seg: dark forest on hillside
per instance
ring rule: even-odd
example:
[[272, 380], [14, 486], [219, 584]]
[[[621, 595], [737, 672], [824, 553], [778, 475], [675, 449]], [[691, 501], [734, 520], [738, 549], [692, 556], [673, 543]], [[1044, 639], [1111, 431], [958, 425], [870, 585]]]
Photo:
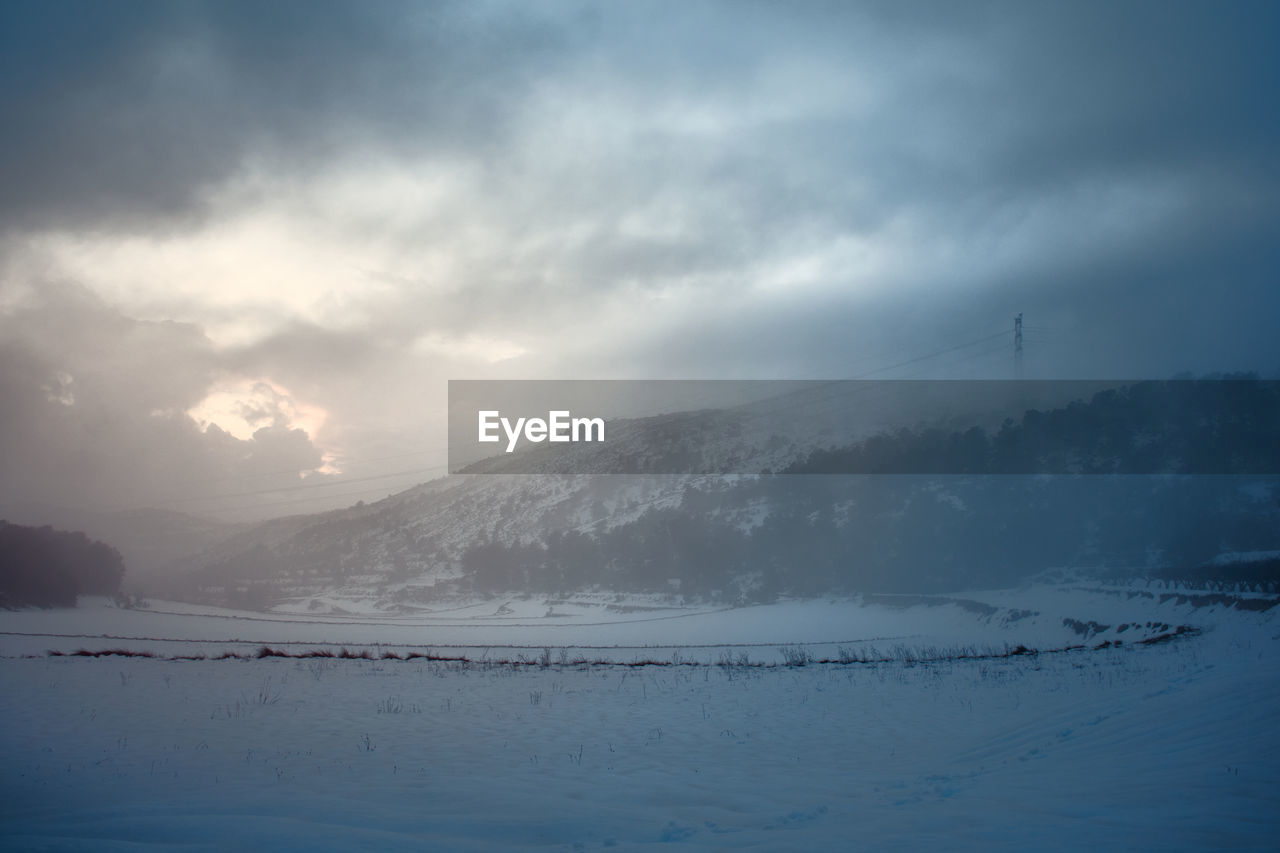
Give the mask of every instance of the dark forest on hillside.
[[48, 526], [30, 527], [13, 524], [0, 520], [0, 607], [75, 607], [78, 594], [113, 595], [119, 591], [125, 568], [121, 555], [107, 544], [89, 539], [84, 533], [59, 531]]
[[[635, 519], [600, 532], [567, 529], [528, 545], [485, 540], [464, 554], [463, 566], [476, 592], [567, 592], [590, 587], [621, 591], [677, 592], [690, 597], [745, 602], [842, 592], [930, 592], [1013, 584], [1046, 570], [1082, 566], [1103, 573], [1274, 590], [1280, 580], [1280, 559], [1218, 560], [1223, 553], [1246, 554], [1280, 549], [1280, 408], [1276, 384], [1231, 376], [1230, 380], [1145, 382], [1110, 391], [1050, 412], [1030, 411], [996, 431], [900, 430], [838, 448], [819, 450], [781, 475], [689, 485], [678, 508], [651, 508]], [[751, 507], [762, 508], [763, 521], [743, 523]]]

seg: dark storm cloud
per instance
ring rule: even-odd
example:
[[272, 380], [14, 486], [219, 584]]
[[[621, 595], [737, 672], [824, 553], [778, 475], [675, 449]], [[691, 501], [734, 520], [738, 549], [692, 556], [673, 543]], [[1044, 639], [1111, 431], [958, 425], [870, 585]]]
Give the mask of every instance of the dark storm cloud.
[[[792, 96], [803, 103], [807, 87], [858, 77], [875, 90], [874, 104], [762, 119], [698, 136], [662, 120], [598, 158], [590, 153], [529, 200], [539, 211], [508, 222], [536, 227], [551, 205], [607, 227], [611, 213], [642, 205], [671, 187], [717, 200], [720, 215], [697, 214], [712, 229], [674, 246], [600, 235], [573, 258], [583, 279], [605, 287], [623, 269], [661, 277], [711, 262], [731, 272], [743, 245], [789, 239], [799, 229], [867, 231], [905, 209], [940, 219], [1043, 197], [1088, 179], [1134, 178], [1216, 184], [1274, 179], [1278, 121], [1267, 104], [1279, 81], [1268, 34], [1276, 31], [1275, 8], [1265, 4], [1035, 4], [727, 4], [534, 7], [473, 4], [235, 3], [8, 4], [0, 34], [6, 84], [0, 110], [14, 118], [0, 143], [4, 217], [8, 224], [162, 228], [202, 208], [206, 193], [256, 158], [281, 171], [316, 169], [359, 142], [397, 152], [445, 151], [481, 161], [497, 174], [496, 193], [531, 180], [516, 165], [540, 119], [523, 111], [583, 99], [631, 117], [678, 102], [715, 107], [729, 116], [750, 110], [771, 70], [804, 61], [813, 73], [794, 79]], [[568, 130], [554, 140], [571, 150], [581, 142]]]
[[[1136, 267], [1167, 271], [1175, 257], [1201, 269], [1260, 254], [1276, 220], [1275, 168], [1280, 132], [1269, 103], [1280, 82], [1267, 34], [1276, 30], [1272, 6], [1236, 4], [1226, 9], [1173, 3], [1106, 6], [998, 4], [920, 6], [697, 6], [639, 28], [627, 10], [607, 17], [560, 74], [547, 79], [545, 104], [599, 106], [597, 128], [553, 137], [575, 153], [569, 168], [551, 156], [527, 175], [509, 162], [492, 164], [510, 192], [494, 187], [497, 229], [515, 239], [538, 229], [554, 236], [531, 253], [477, 259], [480, 283], [436, 305], [444, 322], [518, 328], [536, 308], [540, 316], [615, 288], [646, 290], [687, 283], [721, 289], [730, 301], [759, 277], [762, 262], [850, 235], [878, 241], [893, 224], [909, 223], [922, 256], [955, 247], [922, 276], [886, 271], [880, 284], [934, 288], [931, 299], [1019, 280], [1022, 303], [1035, 303], [1043, 290], [1070, 288], [1063, 267], [1089, 271], [1078, 286], [1107, 294], [1117, 312], [1136, 310], [1148, 294], [1125, 295]], [[682, 223], [677, 236], [635, 235], [623, 227], [627, 216], [648, 209]], [[814, 87], [859, 79], [871, 91], [864, 105], [855, 94], [805, 107]], [[635, 127], [597, 150], [590, 142], [620, 116]], [[1170, 287], [1194, 299], [1212, 298], [1193, 277], [1170, 278]], [[1020, 242], [1018, 264], [1002, 261], [1002, 251]], [[586, 238], [553, 239], [586, 222]], [[773, 72], [782, 82], [758, 113]], [[711, 9], [734, 22], [717, 30]], [[841, 290], [840, 269], [832, 269], [830, 290]], [[1256, 278], [1266, 267], [1250, 267], [1241, 274]], [[1173, 339], [1145, 342], [1167, 350]]]
[[264, 158], [273, 170], [306, 170], [368, 133], [388, 144], [441, 149], [485, 149], [503, 137], [511, 100], [520, 96], [529, 71], [554, 58], [555, 38], [513, 8], [491, 16], [474, 4], [295, 2], [233, 3], [133, 2], [126, 4], [10, 2], [0, 7], [0, 113], [8, 117], [0, 146], [1, 218], [6, 227], [164, 228], [202, 209], [204, 191], [235, 175], [249, 158]]
[[1110, 4], [1099, 8], [1045, 7], [1039, 16], [1042, 38], [1031, 41], [1009, 39], [1010, 70], [1030, 72], [1007, 87], [1011, 114], [1025, 117], [1001, 161], [1003, 174], [1016, 179], [1054, 173], [1056, 164], [1082, 163], [1109, 170], [1128, 168], [1153, 169], [1231, 163], [1233, 169], [1275, 176], [1274, 143], [1280, 135], [1280, 118], [1265, 108], [1264, 96], [1280, 82], [1280, 64], [1270, 46], [1280, 25], [1280, 11], [1271, 3], [1241, 3], [1222, 6], [1186, 2], [1165, 4]]

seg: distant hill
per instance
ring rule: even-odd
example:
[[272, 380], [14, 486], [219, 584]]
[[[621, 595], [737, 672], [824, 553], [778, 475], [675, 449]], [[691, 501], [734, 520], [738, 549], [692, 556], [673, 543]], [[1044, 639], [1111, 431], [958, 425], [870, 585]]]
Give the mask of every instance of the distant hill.
[[[1045, 401], [1045, 407], [1011, 411], [996, 399], [956, 400], [943, 417], [928, 421], [929, 410], [906, 411], [896, 399], [877, 409], [867, 398], [835, 400], [818, 385], [802, 394], [743, 407], [634, 419], [620, 426], [623, 437], [572, 461], [541, 451], [486, 460], [468, 469], [495, 473], [459, 475], [427, 483], [368, 506], [247, 526], [183, 562], [181, 594], [202, 601], [248, 607], [331, 608], [344, 601], [388, 611], [410, 609], [462, 596], [637, 591], [731, 602], [866, 591], [929, 592], [1014, 583], [1043, 571], [1075, 566], [1106, 573], [1275, 586], [1275, 573], [1257, 560], [1222, 560], [1222, 554], [1264, 554], [1280, 550], [1280, 493], [1277, 489], [1277, 411], [1273, 385], [1238, 379], [1201, 385], [1134, 384], [1044, 385], [1043, 395], [1088, 389], [1089, 396]], [[745, 474], [665, 475], [674, 456], [692, 469], [731, 470]], [[592, 469], [636, 471], [622, 476], [567, 473]], [[1185, 472], [1223, 472], [1234, 476], [1180, 476]], [[537, 477], [501, 472], [539, 470]]]

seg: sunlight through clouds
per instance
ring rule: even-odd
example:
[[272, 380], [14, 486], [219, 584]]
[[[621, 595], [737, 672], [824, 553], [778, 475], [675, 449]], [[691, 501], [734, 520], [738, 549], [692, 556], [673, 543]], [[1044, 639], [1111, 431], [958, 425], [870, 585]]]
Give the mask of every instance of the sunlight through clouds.
[[[298, 401], [286, 388], [266, 378], [237, 378], [219, 381], [205, 398], [186, 412], [205, 432], [214, 426], [242, 441], [251, 441], [260, 430], [271, 428], [279, 430], [301, 430], [312, 443], [317, 443], [329, 414], [324, 408]], [[325, 465], [317, 470], [323, 473], [337, 473], [332, 466], [332, 454], [326, 454]]]

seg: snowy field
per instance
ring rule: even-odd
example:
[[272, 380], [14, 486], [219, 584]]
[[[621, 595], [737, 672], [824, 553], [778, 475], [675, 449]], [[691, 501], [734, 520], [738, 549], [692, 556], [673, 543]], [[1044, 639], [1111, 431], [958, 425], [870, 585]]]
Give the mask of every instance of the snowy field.
[[[1280, 824], [1280, 623], [1266, 604], [1140, 591], [1047, 586], [936, 599], [901, 598], [791, 603], [724, 611], [609, 609], [598, 603], [496, 602], [403, 620], [291, 618], [157, 604], [152, 611], [117, 610], [91, 601], [78, 610], [0, 613], [0, 729], [5, 759], [0, 805], [0, 848], [25, 850], [286, 849], [309, 850], [637, 849], [649, 846], [692, 850], [979, 849], [1275, 849]], [[373, 650], [372, 659], [251, 657], [262, 644], [300, 654], [322, 649]], [[81, 649], [150, 652], [154, 658], [49, 656]], [[949, 653], [1001, 653], [1020, 644], [1041, 653], [945, 660]], [[412, 654], [469, 657], [470, 663], [377, 657]], [[799, 656], [876, 662], [782, 664]], [[613, 664], [560, 664], [582, 656]], [[230, 651], [251, 659], [210, 659]]]

